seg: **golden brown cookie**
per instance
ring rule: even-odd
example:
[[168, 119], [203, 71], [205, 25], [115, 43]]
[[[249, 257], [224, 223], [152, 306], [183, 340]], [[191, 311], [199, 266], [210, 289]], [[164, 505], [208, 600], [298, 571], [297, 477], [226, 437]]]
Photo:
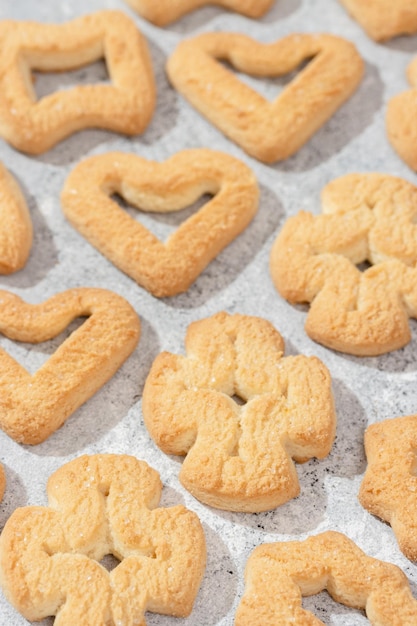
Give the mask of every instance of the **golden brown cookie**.
[[6, 477], [3, 465], [0, 462], [0, 503], [2, 499], [3, 498], [6, 486]]
[[[27, 620], [41, 620], [46, 617], [56, 615], [60, 626], [95, 626], [109, 624], [128, 626], [145, 626], [145, 610], [184, 617], [191, 611], [205, 569], [205, 542], [202, 527], [196, 515], [182, 506], [158, 508], [162, 485], [158, 473], [142, 461], [127, 455], [102, 454], [80, 457], [64, 465], [50, 477], [47, 487], [49, 506], [32, 506], [16, 509], [7, 522], [0, 538], [0, 581], [7, 598]], [[109, 573], [99, 562], [110, 553], [121, 562]]]
[[[376, 355], [397, 349], [407, 344], [410, 339], [409, 317], [417, 317], [417, 244], [415, 223], [417, 215], [417, 188], [402, 179], [380, 174], [351, 174], [334, 180], [325, 187], [322, 194], [323, 215], [316, 216], [302, 211], [287, 221], [272, 248], [270, 263], [272, 278], [279, 293], [291, 303], [311, 302], [305, 326], [308, 335], [317, 342], [334, 349], [357, 355]], [[373, 264], [369, 269], [357, 267], [364, 263]]]
[[139, 339], [140, 327], [138, 316], [128, 302], [120, 296], [107, 290], [90, 288], [79, 288], [65, 291], [53, 296], [41, 304], [28, 304], [10, 292], [0, 290], [0, 333], [13, 340], [34, 343], [46, 341], [58, 335], [77, 317], [88, 317], [86, 321], [65, 340], [48, 360], [35, 374], [31, 375], [4, 350], [0, 348], [0, 427], [16, 441], [27, 444], [36, 444], [43, 441], [64, 423], [67, 418], [108, 381], [135, 348]]
[[[118, 267], [155, 296], [171, 296], [185, 291], [217, 254], [245, 229], [257, 211], [259, 191], [255, 177], [249, 168], [240, 161], [223, 153], [206, 149], [180, 151], [163, 163], [148, 161], [137, 155], [114, 152], [92, 157], [81, 162], [71, 173], [66, 182], [61, 196], [63, 211], [74, 227]], [[154, 213], [174, 212], [190, 205], [205, 193], [215, 196], [189, 218], [163, 243], [119, 206], [111, 196], [117, 193], [138, 209]]]
[[275, 0], [174, 0], [157, 0], [125, 0], [129, 5], [143, 17], [148, 20], [159, 26], [164, 26], [169, 23], [177, 20], [186, 14], [196, 9], [206, 5], [217, 5], [253, 18], [261, 17], [272, 5]]
[[368, 462], [368, 466], [360, 488], [359, 499], [362, 505], [371, 513], [379, 517], [391, 525], [402, 551], [409, 559], [417, 560], [417, 479], [416, 474], [417, 460], [416, 456], [417, 444], [417, 415], [400, 417], [373, 424], [366, 429], [365, 436], [365, 448]]
[[221, 312], [209, 318], [191, 324], [186, 335], [186, 357], [163, 352], [155, 359], [145, 384], [142, 407], [145, 423], [153, 439], [165, 453], [185, 456], [179, 476], [182, 483], [196, 498], [209, 505], [227, 510], [253, 512], [273, 509], [299, 494], [298, 478], [292, 459], [303, 462], [313, 457], [322, 458], [329, 454], [335, 435], [336, 420], [329, 371], [317, 358], [300, 356], [283, 358], [284, 344], [282, 337], [269, 322], [260, 318]]
[[343, 534], [331, 530], [304, 540], [261, 545], [254, 550], [247, 563], [245, 574], [246, 589], [236, 614], [235, 626], [320, 626], [324, 623], [302, 607], [302, 596], [311, 596], [326, 589], [334, 600], [347, 606], [365, 610], [371, 626], [416, 626], [417, 601], [413, 598], [407, 578], [397, 566], [368, 556]]
[[[119, 11], [100, 11], [59, 25], [7, 20], [0, 21], [0, 135], [16, 148], [30, 154], [42, 153], [67, 136], [82, 129], [96, 127], [132, 135], [142, 132], [150, 120], [155, 106], [155, 91], [153, 75], [147, 44], [131, 19]], [[71, 70], [101, 59], [105, 59], [111, 81], [110, 85], [84, 85], [50, 94], [37, 101], [32, 82], [31, 70], [46, 72]]]
[[3, 165], [0, 162], [0, 274], [9, 274], [23, 268], [26, 263], [31, 249], [33, 233], [30, 215], [26, 202], [20, 189], [16, 181]]
[[417, 171], [417, 78], [417, 57], [408, 65], [407, 76], [411, 89], [401, 93], [390, 99], [388, 103], [386, 118], [386, 126], [389, 141], [399, 155], [413, 170]]
[[[243, 34], [225, 33], [206, 33], [180, 43], [168, 61], [167, 70], [171, 82], [194, 107], [249, 154], [267, 163], [288, 158], [306, 143], [310, 138], [352, 94], [362, 79], [363, 71], [363, 62], [354, 45], [344, 39], [328, 35], [294, 34], [270, 44], [260, 43]], [[228, 62], [238, 71], [261, 77], [281, 76], [294, 70], [310, 58], [310, 62], [273, 102], [268, 101], [244, 83], [220, 62]]]
[[355, 20], [357, 20], [371, 38], [377, 41], [387, 40], [398, 35], [407, 34], [412, 34], [417, 32], [417, 6], [415, 0], [365, 0], [339, 0], [345, 7]]

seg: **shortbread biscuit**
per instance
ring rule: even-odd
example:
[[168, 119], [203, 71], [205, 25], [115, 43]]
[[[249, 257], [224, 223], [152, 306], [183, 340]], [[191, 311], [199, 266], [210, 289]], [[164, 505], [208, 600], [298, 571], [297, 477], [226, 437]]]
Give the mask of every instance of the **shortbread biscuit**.
[[390, 142], [399, 155], [413, 170], [417, 171], [417, 81], [417, 57], [408, 65], [407, 76], [411, 89], [401, 93], [395, 96], [389, 100], [387, 108], [386, 121], [387, 134]]
[[417, 600], [413, 598], [408, 580], [400, 568], [394, 565], [368, 556], [343, 534], [331, 530], [304, 540], [260, 545], [254, 550], [248, 561], [245, 573], [246, 588], [236, 615], [235, 626], [320, 626], [324, 626], [323, 622], [302, 607], [302, 596], [311, 596], [326, 589], [334, 600], [352, 608], [364, 609], [372, 626], [416, 626]]
[[[183, 617], [191, 612], [205, 568], [205, 542], [202, 527], [196, 515], [182, 506], [157, 508], [161, 492], [161, 484], [158, 473], [142, 461], [127, 455], [102, 454], [80, 457], [64, 465], [50, 477], [47, 487], [49, 506], [30, 506], [16, 509], [7, 522], [0, 538], [0, 581], [7, 598], [27, 620], [38, 620], [55, 615], [60, 626], [95, 626], [109, 624], [128, 626], [146, 626], [144, 612], [149, 611]], [[121, 562], [109, 573], [99, 562], [109, 553]]]
[[417, 6], [415, 0], [368, 0], [365, 2], [362, 0], [340, 0], [354, 19], [358, 21], [370, 37], [377, 41], [381, 41], [389, 39], [402, 34], [412, 34], [417, 32]]
[[391, 525], [402, 551], [409, 559], [417, 560], [417, 481], [416, 472], [417, 460], [416, 456], [417, 444], [417, 415], [400, 417], [373, 424], [366, 429], [365, 436], [365, 448], [368, 462], [368, 466], [360, 488], [359, 499], [363, 507]]
[[[0, 135], [16, 148], [30, 154], [42, 153], [67, 136], [82, 129], [96, 127], [131, 135], [141, 133], [149, 122], [155, 107], [155, 88], [152, 68], [146, 42], [132, 21], [120, 11], [101, 11], [59, 25], [3, 20], [0, 24]], [[50, 94], [37, 101], [31, 78], [31, 69], [46, 72], [71, 70], [101, 59], [105, 58], [112, 85], [84, 85]]]
[[31, 217], [25, 200], [21, 191], [15, 179], [0, 162], [0, 274], [9, 274], [14, 272], [23, 268], [28, 258], [32, 243], [33, 233]]
[[[243, 34], [223, 33], [206, 33], [180, 43], [168, 61], [167, 70], [171, 82], [193, 106], [231, 139], [239, 145], [249, 154], [266, 163], [286, 159], [300, 149], [310, 138], [352, 94], [362, 79], [363, 71], [363, 62], [354, 45], [344, 39], [329, 35], [294, 34], [270, 44], [260, 43]], [[273, 102], [269, 102], [222, 65], [220, 61], [227, 61], [238, 71], [262, 77], [280, 76], [296, 69], [303, 62], [312, 58], [310, 62]]]
[[[249, 168], [238, 160], [223, 153], [206, 149], [180, 151], [162, 164], [148, 161], [137, 155], [121, 153], [110, 153], [89, 158], [77, 165], [66, 181], [61, 198], [64, 213], [74, 227], [118, 267], [155, 296], [172, 296], [186, 290], [216, 255], [245, 229], [257, 211], [259, 191], [255, 177]], [[214, 194], [213, 198], [189, 218], [163, 243], [119, 206], [110, 196], [117, 193], [140, 210], [158, 213], [166, 213], [176, 211], [191, 204], [205, 193]]]
[[[334, 180], [325, 187], [322, 194], [323, 215], [315, 216], [303, 211], [288, 220], [273, 245], [270, 262], [271, 274], [276, 287], [282, 296], [292, 303], [311, 302], [305, 325], [308, 336], [330, 348], [357, 355], [377, 355], [400, 348], [410, 341], [409, 317], [417, 317], [417, 241], [415, 235], [415, 222], [417, 215], [417, 188], [402, 179], [380, 174], [351, 174]], [[357, 266], [365, 262], [374, 264], [363, 272]]]
[[0, 427], [16, 441], [27, 444], [36, 444], [41, 442], [62, 425], [65, 420], [101, 387], [117, 370], [135, 348], [139, 339], [140, 327], [138, 316], [128, 302], [120, 296], [107, 290], [90, 288], [79, 288], [65, 291], [53, 296], [41, 304], [26, 304], [18, 296], [6, 291], [0, 291], [0, 333], [13, 340], [34, 343], [46, 341], [58, 335], [77, 317], [89, 317], [86, 321], [65, 340], [48, 360], [35, 374], [31, 375], [4, 350], [0, 348]]
[[[292, 459], [303, 462], [313, 457], [322, 458], [329, 454], [335, 435], [336, 420], [329, 371], [317, 358], [300, 356], [283, 358], [284, 343], [282, 337], [269, 322], [260, 318], [221, 312], [209, 318], [191, 324], [186, 335], [186, 357], [164, 352], [155, 359], [145, 384], [142, 407], [145, 423], [153, 439], [165, 453], [186, 456], [179, 475], [181, 483], [197, 498], [208, 505], [227, 510], [253, 512], [272, 509], [298, 495], [300, 490], [296, 471]], [[245, 403], [240, 406], [235, 400], [236, 395]]]
[[3, 498], [6, 486], [6, 478], [4, 468], [2, 464], [0, 462], [0, 503], [2, 499]]
[[129, 5], [143, 17], [148, 20], [159, 26], [164, 26], [172, 22], [177, 20], [186, 14], [196, 9], [206, 5], [217, 5], [253, 18], [261, 17], [272, 5], [275, 0], [175, 0], [174, 2], [171, 0], [125, 0]]

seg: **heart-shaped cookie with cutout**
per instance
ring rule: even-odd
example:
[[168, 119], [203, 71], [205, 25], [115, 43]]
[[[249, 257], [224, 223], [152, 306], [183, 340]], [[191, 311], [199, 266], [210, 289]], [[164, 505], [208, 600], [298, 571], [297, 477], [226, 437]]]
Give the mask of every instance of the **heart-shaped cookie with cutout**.
[[377, 41], [383, 41], [402, 34], [412, 34], [417, 32], [417, 5], [415, 0], [373, 0], [369, 3], [362, 0], [340, 0], [347, 10], [352, 16], [364, 29], [369, 36]]
[[26, 202], [20, 189], [16, 181], [3, 165], [0, 162], [0, 274], [10, 274], [20, 269], [25, 265], [31, 249], [33, 235], [30, 214]]
[[[138, 155], [119, 153], [109, 153], [85, 159], [70, 173], [61, 196], [63, 210], [70, 223], [103, 254], [140, 285], [158, 297], [173, 296], [186, 290], [213, 258], [247, 226], [257, 211], [258, 201], [258, 186], [252, 171], [240, 161], [223, 153], [205, 149], [181, 151], [162, 164], [146, 160]], [[146, 228], [123, 210], [111, 196], [117, 193], [138, 209], [155, 213], [168, 213], [187, 207], [206, 193], [213, 194], [213, 198], [189, 218], [163, 243]]]
[[139, 339], [140, 325], [137, 314], [124, 298], [108, 290], [89, 288], [79, 288], [62, 292], [37, 305], [25, 303], [18, 296], [6, 291], [0, 291], [0, 333], [14, 340], [32, 343], [39, 343], [55, 337], [66, 328], [71, 321], [78, 317], [88, 317], [86, 321], [66, 339], [42, 367], [32, 376], [4, 350], [0, 348], [0, 427], [11, 437], [20, 443], [33, 444], [40, 443], [61, 426], [68, 417], [109, 380], [135, 348]]
[[[188, 40], [182, 41], [168, 60], [167, 71], [172, 84], [185, 96], [196, 109], [205, 116], [227, 136], [238, 144], [249, 154], [267, 163], [285, 159], [295, 153], [331, 116], [352, 94], [360, 82], [363, 74], [363, 61], [353, 44], [339, 37], [327, 35], [294, 34], [270, 44], [260, 43], [245, 35], [229, 33], [206, 33]], [[273, 102], [269, 102], [220, 63], [227, 62], [240, 72], [262, 77], [277, 77], [291, 72], [311, 58], [310, 62]]]
[[[0, 134], [17, 149], [32, 154], [42, 153], [67, 136], [82, 129], [98, 127], [130, 135], [142, 132], [150, 120], [155, 106], [155, 89], [152, 67], [146, 43], [133, 21], [120, 11], [100, 11], [59, 25], [7, 20], [0, 21], [0, 39], [2, 43], [0, 54]], [[37, 101], [31, 78], [31, 70], [48, 72], [72, 70], [103, 58], [105, 59], [112, 84], [83, 85], [50, 94]]]

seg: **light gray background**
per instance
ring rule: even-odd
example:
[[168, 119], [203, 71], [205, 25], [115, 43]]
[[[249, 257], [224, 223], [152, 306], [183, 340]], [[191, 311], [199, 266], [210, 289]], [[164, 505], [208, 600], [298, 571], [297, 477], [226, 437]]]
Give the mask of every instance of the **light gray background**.
[[[417, 598], [417, 567], [401, 555], [390, 527], [363, 510], [356, 498], [366, 463], [362, 444], [365, 425], [388, 418], [417, 412], [417, 324], [412, 320], [413, 340], [405, 349], [377, 358], [357, 358], [337, 353], [313, 343], [304, 333], [305, 309], [290, 306], [274, 290], [267, 267], [271, 245], [286, 218], [302, 208], [318, 214], [320, 188], [334, 177], [350, 172], [378, 171], [398, 175], [416, 183], [416, 175], [405, 166], [389, 146], [383, 127], [388, 98], [406, 88], [405, 69], [417, 50], [417, 37], [399, 38], [382, 46], [371, 41], [335, 0], [278, 0], [265, 18], [255, 21], [215, 8], [204, 8], [161, 30], [140, 19], [120, 0], [45, 0], [41, 2], [0, 0], [0, 17], [59, 22], [103, 8], [118, 8], [131, 15], [148, 39], [158, 86], [158, 103], [153, 120], [142, 136], [131, 139], [102, 131], [85, 131], [67, 140], [39, 158], [27, 157], [0, 140], [0, 158], [19, 180], [30, 208], [36, 237], [27, 267], [15, 275], [0, 278], [1, 287], [15, 292], [29, 302], [40, 302], [62, 289], [80, 286], [95, 286], [111, 289], [127, 297], [143, 321], [140, 345], [114, 378], [43, 444], [33, 447], [18, 445], [0, 431], [0, 460], [5, 464], [8, 486], [0, 511], [0, 529], [16, 507], [46, 503], [45, 486], [48, 476], [62, 464], [83, 453], [109, 452], [134, 454], [159, 470], [165, 487], [162, 504], [184, 503], [200, 516], [206, 533], [208, 557], [206, 574], [192, 614], [186, 621], [147, 613], [148, 625], [231, 625], [243, 587], [243, 567], [252, 549], [261, 542], [298, 539], [329, 529], [343, 531], [370, 555], [396, 563], [407, 573]], [[261, 315], [270, 320], [283, 334], [289, 354], [318, 355], [331, 371], [338, 416], [337, 438], [331, 454], [323, 461], [311, 461], [297, 468], [301, 485], [301, 496], [272, 512], [254, 515], [228, 513], [207, 508], [191, 497], [178, 482], [179, 461], [160, 452], [147, 434], [141, 416], [141, 392], [152, 361], [161, 350], [182, 353], [185, 330], [190, 322], [222, 310]], [[123, 149], [160, 162], [180, 149], [205, 146], [222, 150], [242, 159], [255, 170], [262, 191], [259, 213], [248, 229], [209, 266], [187, 293], [164, 301], [155, 299], [107, 261], [67, 223], [61, 211], [59, 194], [69, 170], [84, 156]], [[271, 167], [254, 161], [207, 122], [169, 86], [163, 67], [180, 39], [211, 30], [244, 32], [265, 43], [295, 32], [329, 32], [354, 41], [366, 62], [366, 75], [357, 93], [296, 156]], [[369, 623], [362, 613], [332, 602], [324, 592], [303, 602], [327, 624], [352, 626]], [[31, 371], [36, 371], [68, 333], [40, 346], [18, 345], [3, 338], [0, 343]], [[104, 63], [68, 75], [40, 77], [35, 85], [39, 96], [77, 81], [86, 82], [105, 77]], [[182, 216], [159, 217], [145, 223], [162, 238], [182, 220]], [[21, 626], [27, 622], [13, 610], [0, 593], [0, 625]], [[278, 93], [283, 80], [261, 81], [247, 79], [270, 99]]]

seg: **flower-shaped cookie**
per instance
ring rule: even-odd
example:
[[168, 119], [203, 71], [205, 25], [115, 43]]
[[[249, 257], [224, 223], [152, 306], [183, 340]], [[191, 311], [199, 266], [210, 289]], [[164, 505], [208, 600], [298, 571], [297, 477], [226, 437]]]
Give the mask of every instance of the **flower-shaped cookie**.
[[0, 290], [0, 333], [14, 340], [32, 343], [39, 343], [57, 336], [77, 317], [88, 317], [86, 321], [69, 336], [35, 374], [31, 375], [4, 350], [0, 348], [0, 427], [11, 437], [21, 443], [36, 444], [41, 442], [62, 425], [64, 421], [102, 386], [108, 381], [136, 347], [140, 332], [140, 324], [137, 314], [124, 298], [108, 290], [89, 288], [80, 288], [65, 291], [53, 296], [41, 304], [28, 304], [10, 292]]
[[[59, 25], [7, 20], [0, 21], [0, 134], [17, 149], [32, 154], [38, 154], [47, 150], [59, 141], [76, 131], [87, 128], [98, 127], [128, 134], [142, 133], [152, 116], [155, 104], [155, 91], [153, 73], [146, 43], [132, 20], [119, 11], [100, 11]], [[111, 81], [110, 85], [84, 85], [50, 94], [37, 101], [32, 82], [30, 70], [49, 72], [71, 70], [101, 59], [105, 58]]]
[[[417, 188], [403, 179], [377, 174], [351, 174], [332, 181], [322, 190], [323, 215], [315, 216], [303, 211], [287, 221], [272, 248], [270, 263], [272, 278], [280, 294], [292, 303], [310, 302], [311, 306], [306, 321], [306, 331], [312, 339], [331, 348], [357, 355], [378, 355], [404, 346], [410, 339], [409, 317], [417, 317], [417, 229], [415, 222], [417, 215]], [[374, 264], [363, 272], [357, 266], [365, 262]]]
[[[286, 159], [297, 151], [333, 114], [353, 93], [362, 79], [363, 71], [363, 62], [354, 45], [342, 38], [326, 35], [294, 34], [269, 44], [260, 43], [242, 33], [206, 33], [180, 43], [168, 61], [167, 71], [172, 84], [206, 117], [226, 135], [243, 148], [247, 153], [264, 162], [271, 162]], [[271, 77], [284, 75], [296, 69], [308, 59], [308, 64], [274, 101], [270, 102], [243, 82], [223, 65], [222, 61], [229, 62], [238, 71], [261, 77]]]
[[409, 559], [417, 560], [417, 479], [416, 475], [417, 461], [417, 415], [401, 417], [373, 424], [366, 429], [365, 436], [365, 448], [368, 462], [368, 466], [360, 488], [359, 499], [362, 505], [369, 511], [390, 524], [396, 536], [401, 550]]
[[310, 596], [326, 589], [335, 601], [351, 607], [364, 609], [372, 626], [416, 626], [417, 601], [413, 598], [407, 578], [397, 566], [367, 556], [346, 536], [338, 532], [328, 531], [304, 540], [262, 545], [254, 550], [248, 561], [245, 573], [246, 588], [236, 615], [235, 626], [320, 626], [324, 623], [302, 607], [302, 596]]
[[25, 265], [31, 248], [32, 240], [32, 224], [29, 212], [24, 198], [16, 181], [0, 162], [0, 274], [7, 274], [12, 273], [20, 269]]
[[389, 39], [398, 35], [407, 34], [411, 34], [417, 32], [417, 6], [414, 0], [373, 0], [364, 2], [363, 0], [339, 0], [349, 12], [361, 25], [365, 30], [369, 36], [378, 41]]
[[252, 512], [272, 509], [299, 494], [298, 478], [292, 458], [301, 463], [312, 457], [322, 458], [329, 453], [335, 436], [335, 416], [329, 371], [317, 358], [300, 356], [283, 358], [284, 343], [280, 335], [269, 322], [260, 318], [241, 315], [230, 315], [223, 312], [190, 325], [186, 339], [187, 357], [163, 353], [156, 358], [146, 382], [143, 397], [143, 412], [146, 425], [155, 442], [167, 454], [186, 455], [180, 474], [180, 481], [196, 498], [212, 506], [229, 510]]
[[417, 56], [409, 65], [407, 71], [407, 76], [411, 89], [401, 93], [391, 98], [388, 104], [386, 118], [386, 124], [388, 137], [392, 145], [401, 157], [413, 170], [417, 171], [417, 78]]
[[[33, 506], [16, 509], [6, 524], [0, 538], [0, 581], [6, 597], [27, 620], [40, 620], [48, 616], [57, 615], [55, 623], [64, 626], [74, 625], [93, 626], [104, 625], [145, 626], [144, 612], [149, 611], [186, 617], [191, 611], [205, 568], [205, 542], [202, 527], [196, 515], [183, 507], [157, 508], [161, 491], [161, 483], [157, 472], [132, 456], [103, 454], [92, 456], [83, 456], [63, 466], [50, 477], [47, 488], [50, 506]], [[114, 555], [121, 562], [109, 573], [99, 562], [108, 554]]]

